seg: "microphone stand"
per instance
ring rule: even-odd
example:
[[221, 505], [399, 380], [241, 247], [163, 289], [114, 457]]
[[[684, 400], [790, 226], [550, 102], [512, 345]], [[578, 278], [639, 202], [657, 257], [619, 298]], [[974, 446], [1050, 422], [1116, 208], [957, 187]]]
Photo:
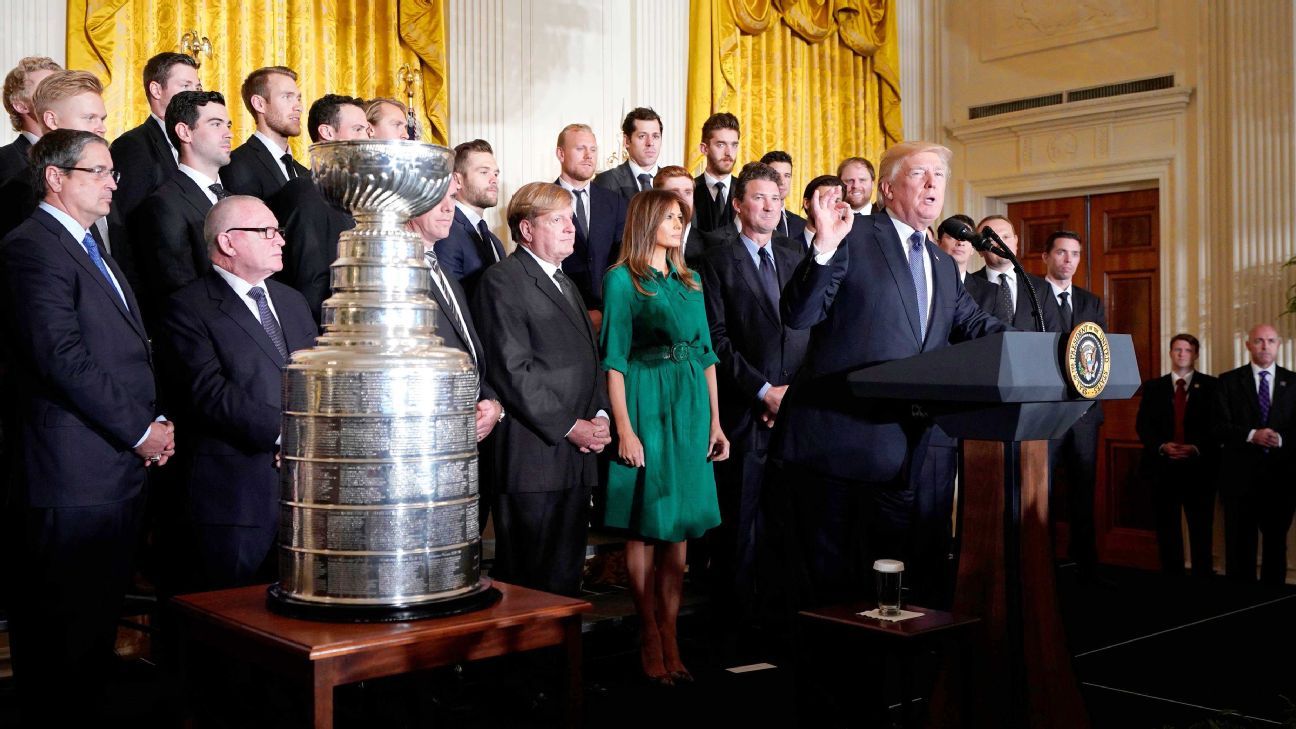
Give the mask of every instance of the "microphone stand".
[[991, 227], [987, 226], [980, 231], [982, 236], [993, 241], [995, 245], [986, 245], [989, 251], [1005, 259], [1010, 261], [1019, 282], [1023, 284], [1028, 294], [1032, 309], [1032, 316], [1038, 332], [1045, 332], [1041, 306], [1037, 293], [1017, 257], [1006, 245]]

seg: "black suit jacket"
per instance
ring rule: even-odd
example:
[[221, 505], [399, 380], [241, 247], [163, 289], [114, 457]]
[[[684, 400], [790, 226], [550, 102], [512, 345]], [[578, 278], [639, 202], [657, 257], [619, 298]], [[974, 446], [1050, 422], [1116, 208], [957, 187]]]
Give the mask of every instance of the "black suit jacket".
[[[988, 313], [994, 314], [999, 293], [999, 284], [989, 279], [990, 271], [985, 267], [966, 275], [964, 282], [965, 287], [979, 306]], [[1059, 324], [1054, 319], [1058, 311], [1057, 307], [1049, 308], [1045, 299], [1051, 296], [1051, 287], [1045, 279], [1027, 273], [1026, 277], [1033, 285], [1039, 300], [1046, 331], [1060, 331]], [[1029, 293], [1019, 280], [1014, 316], [1010, 323], [1014, 328], [1024, 331], [1037, 331], [1032, 314]]]
[[300, 177], [289, 182], [267, 199], [266, 204], [276, 217], [284, 231], [283, 268], [274, 278], [301, 292], [317, 322], [322, 322], [322, 302], [331, 295], [331, 265], [337, 257], [340, 234], [356, 226], [352, 216], [328, 202], [310, 177]]
[[29, 218], [39, 203], [33, 182], [31, 168], [29, 164], [26, 168], [14, 171], [12, 176], [0, 183], [0, 237], [5, 236]]
[[0, 183], [7, 181], [17, 175], [30, 174], [30, 164], [28, 155], [32, 145], [23, 134], [19, 133], [18, 137], [13, 142], [0, 147]]
[[214, 205], [192, 178], [177, 169], [136, 208], [129, 221], [132, 239], [136, 242], [134, 253], [141, 280], [141, 296], [150, 330], [162, 319], [168, 299], [173, 293], [211, 272], [211, 264], [203, 231], [206, 215]]
[[[246, 142], [232, 151], [230, 164], [220, 169], [219, 175], [225, 188], [233, 194], [251, 195], [266, 200], [286, 184], [287, 180], [280, 160], [276, 159], [261, 141], [254, 136], [250, 136]], [[293, 164], [298, 173], [298, 178], [310, 178], [310, 171], [294, 159]]]
[[[479, 400], [493, 400], [497, 398], [493, 389], [485, 378], [483, 368], [483, 347], [474, 322], [470, 307], [471, 303], [463, 288], [452, 276], [446, 275], [450, 291], [464, 319], [463, 327], [453, 316], [451, 304], [443, 295], [440, 288], [433, 282], [430, 286], [430, 295], [437, 303], [436, 325], [438, 334], [443, 340], [445, 346], [460, 350], [474, 357], [473, 363], [480, 377], [480, 389]], [[470, 349], [468, 342], [472, 344]]]
[[591, 309], [602, 310], [603, 290], [603, 279], [607, 271], [616, 261], [619, 255], [627, 208], [626, 201], [618, 194], [601, 187], [590, 185], [586, 188], [589, 194], [589, 235], [582, 235], [578, 225], [573, 253], [563, 262], [562, 269], [572, 280], [586, 305]]
[[575, 311], [530, 253], [519, 248], [512, 255], [484, 272], [474, 300], [474, 313], [483, 338], [485, 374], [508, 415], [497, 427], [496, 469], [499, 493], [562, 491], [576, 486], [591, 487], [597, 482], [596, 454], [584, 454], [565, 437], [577, 420], [593, 418], [600, 409], [611, 412], [592, 324], [585, 311]]
[[[1267, 423], [1261, 423], [1257, 389], [1250, 363], [1221, 374], [1212, 416], [1213, 434], [1221, 446], [1220, 487], [1223, 494], [1245, 498], [1265, 488], [1290, 488], [1290, 471], [1296, 440], [1296, 373], [1281, 367], [1276, 367], [1271, 388], [1271, 405]], [[1282, 447], [1268, 450], [1248, 442], [1247, 437], [1251, 430], [1268, 427], [1277, 431], [1282, 439]]]
[[80, 245], [53, 216], [39, 209], [0, 242], [0, 269], [4, 286], [9, 379], [15, 397], [23, 447], [17, 461], [18, 491], [24, 505], [39, 507], [85, 507], [120, 502], [139, 495], [146, 476], [142, 461], [132, 450], [158, 413], [150, 346], [130, 284], [110, 255], [103, 259], [120, 284], [125, 301]]
[[457, 205], [448, 237], [435, 244], [434, 249], [443, 271], [450, 277], [458, 280], [469, 297], [474, 295], [477, 283], [485, 268], [506, 257], [503, 242], [488, 229], [489, 240], [483, 240]]
[[[1161, 446], [1174, 440], [1174, 387], [1172, 375], [1167, 375], [1145, 381], [1142, 386], [1140, 404], [1136, 419], [1136, 431], [1144, 447], [1142, 470], [1149, 475], [1154, 475], [1170, 460], [1160, 453]], [[1219, 449], [1212, 427], [1212, 415], [1216, 402], [1219, 383], [1217, 378], [1195, 371], [1188, 386], [1188, 397], [1184, 419], [1184, 442], [1197, 447], [1199, 455], [1197, 461], [1205, 471], [1213, 471], [1219, 457]]]
[[[756, 266], [743, 242], [735, 237], [729, 244], [707, 250], [702, 270], [703, 290], [714, 350], [719, 358], [717, 373], [722, 428], [733, 443], [749, 450], [755, 447], [756, 432], [766, 429], [758, 420], [766, 408], [756, 397], [766, 383], [776, 386], [790, 384], [805, 357], [810, 335], [809, 329], [791, 329], [783, 325], [781, 311], [765, 296]], [[794, 251], [771, 244], [770, 248], [781, 287], [790, 280], [801, 259]]]
[[[196, 523], [264, 527], [273, 527], [278, 521], [280, 490], [274, 460], [282, 419], [282, 369], [286, 363], [255, 316], [214, 269], [176, 292], [170, 299], [163, 330], [168, 352], [183, 374], [186, 391], [175, 396], [178, 437], [182, 438], [180, 471], [186, 478], [188, 511]], [[317, 330], [303, 297], [292, 289], [272, 280], [263, 282], [276, 311], [289, 353], [312, 346]]]
[[784, 210], [775, 233], [777, 236], [790, 239], [794, 241], [804, 241], [804, 233], [806, 225], [806, 219], [792, 211]]
[[[1107, 330], [1104, 306], [1100, 298], [1091, 292], [1072, 284], [1071, 295], [1073, 327], [1085, 322], [1092, 322]], [[1069, 335], [1070, 331], [1063, 325], [1060, 307], [1047, 280], [1040, 279], [1043, 283], [1037, 290], [1040, 296], [1046, 327], [1049, 331]], [[1102, 403], [1097, 401], [1084, 416], [1081, 420], [1090, 421], [1094, 427], [1103, 423], [1105, 419]]]
[[628, 161], [597, 174], [593, 180], [593, 184], [603, 188], [617, 193], [627, 202], [641, 190]]
[[791, 464], [846, 481], [883, 482], [895, 479], [915, 455], [912, 448], [916, 433], [926, 428], [926, 423], [912, 421], [909, 404], [888, 405], [862, 402], [851, 393], [845, 377], [857, 369], [915, 355], [1007, 329], [1005, 325], [979, 308], [960, 284], [954, 261], [929, 241], [926, 246], [932, 267], [932, 302], [925, 339], [920, 336], [916, 291], [899, 237], [888, 214], [882, 212], [856, 223], [826, 265], [819, 265], [812, 256], [804, 257], [782, 294], [783, 324], [798, 329], [813, 329], [805, 362], [785, 397], [778, 417], [772, 455]]
[[113, 197], [124, 215], [129, 217], [140, 204], [178, 169], [171, 145], [161, 127], [150, 115], [142, 124], [124, 133], [113, 142], [110, 148], [114, 166], [122, 175]]
[[711, 246], [706, 236], [699, 229], [690, 224], [685, 242], [683, 255], [687, 266], [691, 269], [700, 271], [703, 264], [705, 251]]
[[[693, 217], [692, 224], [704, 233], [722, 229], [726, 226], [732, 226], [735, 214], [732, 204], [733, 189], [725, 189], [725, 204], [720, 210], [706, 185], [705, 175], [700, 175], [695, 178]], [[731, 180], [736, 181], [735, 175]]]

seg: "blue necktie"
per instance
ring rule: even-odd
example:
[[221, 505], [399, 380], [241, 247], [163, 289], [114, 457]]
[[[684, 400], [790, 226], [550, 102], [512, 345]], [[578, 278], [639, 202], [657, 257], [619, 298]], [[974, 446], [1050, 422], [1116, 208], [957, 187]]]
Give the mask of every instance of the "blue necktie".
[[254, 286], [246, 294], [257, 303], [260, 322], [263, 328], [276, 349], [286, 361], [289, 356], [285, 339], [281, 327], [270, 308], [265, 292], [260, 286]]
[[91, 233], [87, 231], [82, 242], [90, 258], [96, 267], [101, 273], [111, 288], [119, 294], [124, 304], [126, 303], [121, 291], [117, 287], [99, 251], [96, 240]]
[[928, 314], [926, 304], [927, 294], [923, 258], [925, 254], [925, 234], [920, 231], [916, 231], [910, 238], [908, 261], [916, 291], [917, 299], [916, 301], [920, 327], [920, 339], [925, 341]]
[[1264, 371], [1259, 372], [1260, 380], [1258, 391], [1258, 399], [1260, 411], [1260, 426], [1267, 427], [1271, 404], [1271, 398], [1270, 387], [1268, 382], [1269, 372]]

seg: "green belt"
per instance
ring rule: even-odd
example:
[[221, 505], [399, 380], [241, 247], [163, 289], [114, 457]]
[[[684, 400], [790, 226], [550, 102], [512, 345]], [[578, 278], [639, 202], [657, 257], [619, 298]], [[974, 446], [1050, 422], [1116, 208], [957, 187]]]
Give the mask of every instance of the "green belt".
[[680, 342], [670, 345], [642, 348], [630, 351], [629, 359], [637, 361], [645, 361], [650, 362], [654, 361], [669, 360], [676, 362], [685, 362], [699, 356], [703, 353], [703, 348], [699, 345]]

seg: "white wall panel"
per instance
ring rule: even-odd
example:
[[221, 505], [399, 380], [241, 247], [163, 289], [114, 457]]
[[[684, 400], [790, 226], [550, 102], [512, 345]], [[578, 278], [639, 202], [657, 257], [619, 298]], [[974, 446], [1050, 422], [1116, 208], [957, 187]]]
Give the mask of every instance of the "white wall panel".
[[[46, 55], [63, 64], [66, 56], [66, 3], [61, 0], [0, 0], [0, 79], [23, 57], [33, 55]], [[0, 124], [0, 144], [8, 144], [17, 134], [11, 130], [6, 117], [4, 123]]]

